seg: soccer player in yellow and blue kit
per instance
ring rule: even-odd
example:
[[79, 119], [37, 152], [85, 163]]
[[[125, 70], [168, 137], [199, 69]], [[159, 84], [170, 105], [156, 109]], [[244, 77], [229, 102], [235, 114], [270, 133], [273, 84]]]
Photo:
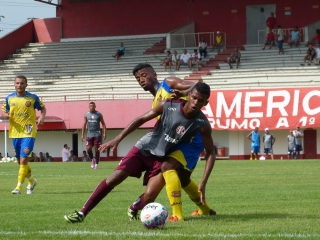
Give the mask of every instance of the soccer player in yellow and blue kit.
[[16, 157], [20, 166], [18, 177], [18, 183], [16, 187], [12, 192], [14, 194], [21, 194], [22, 185], [26, 177], [28, 179], [27, 194], [32, 194], [34, 188], [37, 184], [37, 180], [34, 179], [31, 174], [31, 169], [28, 163], [28, 157], [33, 150], [34, 145], [37, 132], [36, 121], [36, 114], [35, 109], [40, 110], [42, 115], [38, 118], [37, 125], [43, 125], [46, 112], [45, 106], [39, 99], [37, 95], [30, 93], [26, 91], [27, 83], [27, 78], [24, 76], [17, 76], [14, 81], [15, 91], [7, 96], [2, 107], [2, 113], [5, 118], [9, 119], [10, 126], [9, 129], [9, 138], [12, 138], [12, 141]]

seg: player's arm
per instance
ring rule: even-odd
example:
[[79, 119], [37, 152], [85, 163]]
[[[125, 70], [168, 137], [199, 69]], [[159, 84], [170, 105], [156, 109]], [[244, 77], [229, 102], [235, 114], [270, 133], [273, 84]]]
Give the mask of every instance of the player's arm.
[[45, 106], [43, 106], [40, 111], [41, 111], [40, 117], [38, 119], [37, 124], [39, 125], [43, 125], [44, 124], [44, 120], [46, 115], [46, 110]]
[[6, 98], [5, 102], [3, 104], [1, 109], [2, 111], [2, 116], [7, 119], [9, 118], [9, 112], [10, 110], [7, 98]]
[[205, 189], [206, 185], [215, 163], [216, 157], [215, 149], [211, 134], [211, 128], [210, 124], [207, 124], [202, 127], [200, 131], [201, 131], [203, 141], [205, 149], [206, 154], [205, 159], [206, 159], [206, 163], [202, 179], [199, 185], [198, 191], [201, 193], [200, 199], [202, 204], [205, 204]]
[[83, 142], [84, 140], [84, 135], [87, 124], [87, 119], [85, 115], [84, 118], [84, 122], [82, 127], [82, 131], [81, 135], [82, 133], [81, 138]]
[[192, 89], [195, 84], [194, 82], [180, 79], [181, 78], [173, 77], [170, 77], [166, 78], [166, 80], [167, 84], [173, 89], [172, 91], [175, 97], [183, 97], [188, 95], [188, 94]]
[[252, 132], [250, 132], [247, 136], [247, 137], [251, 142], [252, 140], [251, 135], [252, 137]]
[[272, 145], [275, 143], [276, 139], [272, 134], [273, 138], [272, 136]]
[[111, 148], [112, 151], [117, 148], [118, 144], [128, 135], [135, 130], [148, 121], [155, 118], [163, 113], [163, 110], [165, 101], [161, 101], [157, 106], [146, 113], [138, 117], [131, 122], [126, 128], [121, 131], [119, 135], [118, 135], [112, 140], [104, 144], [103, 144], [99, 147], [99, 151], [104, 152], [102, 151], [107, 151], [107, 155], [109, 152]]
[[106, 125], [102, 114], [101, 113], [100, 119], [101, 125], [102, 123], [103, 131], [103, 137], [102, 135], [104, 141], [106, 138]]

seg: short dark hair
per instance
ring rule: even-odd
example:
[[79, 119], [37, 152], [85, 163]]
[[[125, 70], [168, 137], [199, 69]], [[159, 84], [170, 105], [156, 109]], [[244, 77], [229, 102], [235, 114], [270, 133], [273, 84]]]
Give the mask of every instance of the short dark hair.
[[194, 48], [194, 52], [197, 52], [199, 50], [195, 49]]
[[211, 90], [209, 85], [205, 83], [201, 82], [198, 82], [193, 86], [192, 90], [195, 89], [201, 94], [207, 95], [208, 100], [209, 99]]
[[142, 69], [146, 68], [150, 68], [154, 71], [153, 67], [149, 64], [147, 63], [142, 63], [138, 64], [133, 70], [132, 73], [135, 77], [135, 73]]
[[15, 77], [15, 79], [19, 78], [24, 79], [27, 84], [27, 78], [26, 77], [22, 75], [19, 75]]
[[89, 105], [91, 105], [91, 104], [95, 105], [95, 102], [90, 102]]
[[278, 25], [278, 28], [281, 28], [281, 25]]
[[68, 144], [64, 144], [64, 147], [68, 146], [66, 145]]
[[319, 34], [320, 34], [320, 29], [316, 29], [316, 33]]

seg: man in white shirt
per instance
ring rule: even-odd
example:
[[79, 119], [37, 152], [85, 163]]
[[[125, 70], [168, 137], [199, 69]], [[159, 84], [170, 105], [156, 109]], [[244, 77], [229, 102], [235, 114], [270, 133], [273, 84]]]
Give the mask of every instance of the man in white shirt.
[[64, 146], [62, 150], [62, 161], [64, 162], [68, 162], [69, 160], [69, 149], [70, 149], [67, 144], [64, 144]]
[[317, 66], [318, 65], [320, 64], [320, 44], [317, 44], [315, 50], [315, 55], [314, 62]]
[[207, 54], [207, 42], [206, 44], [205, 39], [203, 36], [200, 43], [199, 41], [199, 51], [202, 58], [202, 54], [204, 57], [205, 58]]
[[194, 52], [188, 62], [189, 69], [192, 70], [192, 64], [196, 64], [197, 68], [198, 71], [199, 68], [199, 63], [201, 59], [201, 57], [200, 53], [198, 53], [197, 49], [194, 49]]
[[182, 64], [184, 65], [188, 65], [189, 60], [191, 57], [190, 53], [189, 52], [188, 54], [186, 49], [184, 49], [182, 54], [180, 56], [180, 61], [178, 62], [177, 69], [178, 70], [180, 69], [180, 65]]

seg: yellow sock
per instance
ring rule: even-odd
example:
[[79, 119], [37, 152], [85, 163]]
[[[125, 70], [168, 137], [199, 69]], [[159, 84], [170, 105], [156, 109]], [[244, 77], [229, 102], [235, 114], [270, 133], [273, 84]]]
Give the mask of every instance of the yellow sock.
[[21, 192], [22, 188], [22, 184], [23, 184], [25, 179], [28, 172], [28, 165], [20, 165], [18, 176], [18, 183], [16, 188], [20, 190]]
[[172, 214], [173, 216], [177, 216], [180, 221], [183, 221], [184, 219], [182, 211], [182, 207], [181, 190], [181, 185], [177, 172], [174, 170], [170, 170], [162, 173], [166, 183], [166, 188], [168, 199], [169, 197], [170, 204], [172, 207]]
[[34, 183], [34, 179], [32, 175], [31, 169], [29, 164], [27, 164], [28, 168], [28, 172], [26, 176], [26, 177], [28, 180], [28, 185], [33, 185]]
[[199, 215], [208, 215], [211, 209], [207, 203], [204, 205], [203, 206], [200, 200], [200, 194], [198, 191], [198, 186], [192, 179], [190, 183], [190, 184], [184, 188], [183, 188], [184, 190], [188, 195], [191, 200], [199, 207], [198, 212]]

